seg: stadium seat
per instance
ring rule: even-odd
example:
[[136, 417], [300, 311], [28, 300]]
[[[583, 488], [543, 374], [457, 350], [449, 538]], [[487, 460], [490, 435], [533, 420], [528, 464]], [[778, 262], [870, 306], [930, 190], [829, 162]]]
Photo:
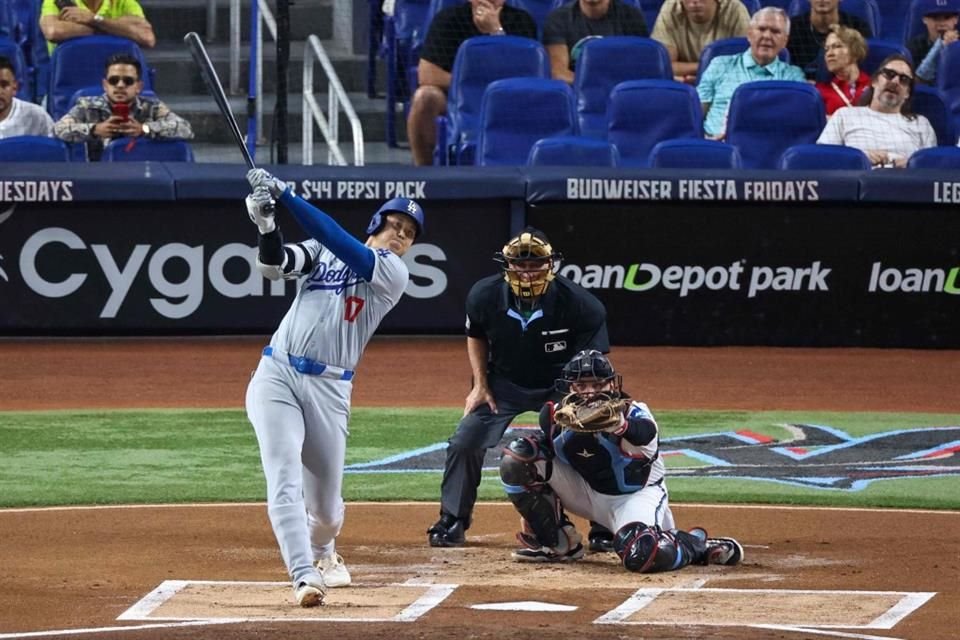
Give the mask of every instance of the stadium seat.
[[191, 147], [188, 142], [181, 140], [156, 140], [145, 138], [125, 138], [113, 139], [104, 146], [103, 153], [101, 157], [102, 162], [144, 161], [193, 162], [194, 156]]
[[97, 35], [72, 39], [59, 44], [51, 57], [47, 109], [55, 121], [66, 112], [68, 102], [77, 89], [100, 83], [103, 77], [106, 60], [113, 54], [123, 52], [130, 53], [140, 60], [142, 71], [143, 89], [153, 89], [152, 73], [139, 46], [130, 40], [113, 36], [101, 36]]
[[608, 118], [609, 123], [607, 139], [618, 148], [621, 158], [621, 166], [647, 167], [651, 149], [661, 141], [679, 138], [702, 138], [702, 109], [696, 90], [691, 86], [671, 80], [639, 80], [620, 83], [611, 91]]
[[[840, 0], [839, 10], [862, 19], [868, 24], [874, 37], [878, 37], [882, 26], [882, 18], [877, 0]], [[788, 15], [794, 16], [810, 14], [810, 0], [792, 0], [787, 9]]]
[[577, 112], [581, 135], [605, 139], [607, 131], [607, 109], [612, 89], [620, 82], [645, 79], [672, 79], [672, 69], [668, 52], [662, 44], [652, 39], [633, 36], [612, 36], [588, 40], [584, 45], [577, 63], [573, 87], [577, 98]]
[[67, 144], [56, 138], [51, 138], [40, 136], [17, 136], [8, 138], [0, 138], [0, 162], [70, 162], [70, 152]]
[[17, 20], [11, 3], [6, 0], [0, 0], [0, 37], [14, 38], [16, 34]]
[[10, 60], [13, 64], [15, 72], [14, 74], [18, 84], [17, 98], [27, 101], [33, 101], [31, 76], [32, 72], [28, 67], [21, 47], [11, 38], [0, 36], [0, 55]]
[[507, 5], [523, 10], [530, 14], [534, 19], [538, 28], [538, 34], [542, 35], [542, 30], [547, 17], [552, 10], [562, 5], [562, 0], [506, 0]]
[[588, 166], [615, 167], [619, 166], [619, 152], [613, 144], [602, 140], [580, 136], [553, 136], [538, 140], [531, 149], [527, 161], [527, 166]]
[[22, 49], [30, 74], [30, 92], [34, 101], [39, 103], [46, 94], [48, 81], [50, 59], [46, 41], [39, 26], [40, 11], [42, 4], [42, 0], [10, 0], [17, 24], [18, 33], [16, 38]]
[[790, 4], [791, 0], [761, 0], [760, 3], [762, 7], [771, 6], [780, 8], [784, 10], [784, 11], [788, 11]]
[[[397, 147], [396, 116], [396, 105], [403, 102], [406, 113], [409, 107], [409, 101], [416, 86], [416, 69], [419, 58], [413, 50], [414, 35], [425, 31], [427, 14], [430, 6], [429, 0], [396, 0], [393, 16], [386, 16], [383, 23], [384, 39], [384, 52], [386, 75], [386, 134], [387, 142], [390, 147]], [[408, 80], [411, 75], [414, 81], [412, 87]]]
[[653, 29], [664, 0], [627, 0], [627, 4], [632, 4], [641, 10], [644, 15], [645, 22], [647, 27], [648, 33], [652, 34]]
[[898, 42], [873, 38], [866, 39], [868, 50], [867, 55], [860, 66], [866, 72], [872, 74], [876, 71], [880, 63], [889, 56], [896, 54], [904, 57], [912, 62], [912, 57], [907, 48]]
[[[543, 46], [535, 40], [508, 35], [504, 36], [479, 36], [468, 39], [459, 48], [453, 65], [448, 96], [447, 114], [437, 118], [437, 146], [434, 152], [434, 163], [442, 165], [453, 164], [472, 164], [482, 99], [487, 86], [493, 81], [516, 77], [537, 77], [546, 79], [550, 77], [549, 59]], [[526, 153], [518, 164], [526, 161]]]
[[[716, 40], [706, 46], [701, 53], [698, 68], [696, 82], [699, 83], [702, 74], [714, 57], [725, 55], [739, 54], [745, 51], [749, 48], [749, 43], [746, 37], [735, 37]], [[785, 48], [781, 50], [778, 57], [785, 62], [789, 62], [789, 51]]]
[[807, 143], [815, 143], [825, 125], [825, 111], [823, 101], [819, 93], [812, 85], [801, 82], [771, 80], [744, 83], [735, 90], [729, 108], [725, 141], [738, 147], [746, 169], [772, 169], [776, 167], [783, 152], [790, 146]]
[[533, 145], [544, 137], [576, 135], [575, 101], [573, 93], [567, 82], [544, 78], [509, 78], [490, 83], [483, 95], [480, 115], [476, 159], [476, 164], [484, 166], [499, 165], [520, 166], [526, 163]]
[[695, 138], [677, 139], [665, 140], [655, 145], [649, 154], [649, 166], [653, 168], [660, 168], [681, 169], [685, 168], [698, 169], [741, 169], [742, 162], [738, 149], [732, 145], [718, 141]]
[[917, 151], [908, 159], [907, 168], [912, 169], [935, 169], [960, 170], [960, 147], [954, 146], [948, 147], [937, 147], [922, 149]]
[[884, 39], [896, 41], [902, 41], [904, 27], [908, 10], [911, 0], [878, 0], [878, 5], [880, 13], [881, 24], [879, 33], [875, 32], [874, 36]]
[[936, 76], [936, 85], [945, 100], [951, 115], [953, 135], [960, 134], [960, 44], [955, 43], [944, 48], [941, 54]]
[[927, 118], [930, 122], [937, 136], [939, 146], [953, 146], [956, 141], [956, 133], [951, 121], [951, 116], [946, 101], [940, 91], [935, 87], [917, 84], [914, 88], [912, 99], [913, 111]]
[[864, 152], [857, 148], [840, 145], [810, 144], [801, 144], [789, 147], [785, 150], [780, 158], [778, 168], [785, 170], [857, 170], [868, 171], [872, 168], [869, 159]]

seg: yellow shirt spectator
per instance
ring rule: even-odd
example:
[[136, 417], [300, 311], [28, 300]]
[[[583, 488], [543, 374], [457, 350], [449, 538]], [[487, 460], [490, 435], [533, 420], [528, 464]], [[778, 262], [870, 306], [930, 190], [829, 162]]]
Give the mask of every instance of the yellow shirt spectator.
[[130, 39], [142, 47], [151, 48], [156, 44], [156, 38], [152, 27], [145, 17], [144, 11], [137, 0], [44, 0], [41, 11], [40, 26], [52, 54], [57, 43], [74, 38], [97, 34], [112, 35]]

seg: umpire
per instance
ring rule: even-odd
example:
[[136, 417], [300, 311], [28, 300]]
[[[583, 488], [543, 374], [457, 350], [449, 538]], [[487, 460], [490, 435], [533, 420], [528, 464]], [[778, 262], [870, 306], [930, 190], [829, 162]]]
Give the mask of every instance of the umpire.
[[[429, 544], [434, 547], [459, 546], [465, 544], [465, 532], [470, 526], [486, 450], [498, 444], [508, 426], [517, 415], [529, 411], [538, 411], [547, 400], [556, 399], [555, 381], [559, 378], [563, 367], [573, 355], [584, 349], [609, 350], [605, 308], [597, 298], [572, 281], [556, 274], [562, 255], [554, 252], [545, 234], [528, 226], [493, 257], [501, 265], [502, 273], [481, 279], [471, 288], [466, 301], [467, 350], [473, 378], [471, 391], [466, 399], [464, 415], [448, 442], [441, 492], [441, 518], [427, 530]], [[601, 533], [613, 538], [605, 529]]]

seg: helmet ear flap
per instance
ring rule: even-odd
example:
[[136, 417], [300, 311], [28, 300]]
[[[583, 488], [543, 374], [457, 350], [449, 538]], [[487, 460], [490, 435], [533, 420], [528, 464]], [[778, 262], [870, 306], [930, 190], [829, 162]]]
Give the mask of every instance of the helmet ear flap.
[[381, 226], [383, 222], [381, 212], [377, 211], [372, 217], [365, 232], [369, 235], [375, 235], [379, 231]]

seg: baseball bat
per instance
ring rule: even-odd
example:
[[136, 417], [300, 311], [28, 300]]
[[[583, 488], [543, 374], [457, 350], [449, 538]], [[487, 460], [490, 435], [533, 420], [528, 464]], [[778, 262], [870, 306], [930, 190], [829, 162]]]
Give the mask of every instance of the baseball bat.
[[195, 32], [189, 32], [183, 39], [200, 70], [201, 75], [210, 93], [214, 99], [223, 117], [227, 122], [233, 137], [243, 156], [246, 164], [251, 169], [256, 168], [254, 161], [245, 143], [236, 119], [229, 105], [225, 92], [199, 35]]

